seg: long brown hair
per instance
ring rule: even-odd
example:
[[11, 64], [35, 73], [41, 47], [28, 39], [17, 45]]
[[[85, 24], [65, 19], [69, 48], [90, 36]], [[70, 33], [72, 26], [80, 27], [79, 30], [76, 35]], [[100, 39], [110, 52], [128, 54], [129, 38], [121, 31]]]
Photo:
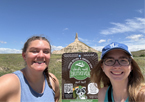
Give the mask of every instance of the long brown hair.
[[[142, 83], [144, 82], [144, 78], [140, 68], [133, 58], [130, 58], [133, 60], [131, 61], [132, 71], [130, 73], [129, 78], [128, 76], [129, 82], [128, 80], [128, 84], [127, 88], [128, 86], [129, 100], [131, 102], [140, 101], [141, 98], [138, 98], [143, 96], [141, 92], [140, 93], [140, 88], [141, 90], [143, 86]], [[92, 69], [91, 74], [91, 81], [97, 83], [97, 86], [99, 89], [103, 87], [110, 86], [111, 84], [110, 79], [106, 76], [101, 67], [101, 66], [103, 62], [103, 60], [100, 60], [97, 65], [97, 66]]]
[[[50, 47], [50, 51], [51, 51], [51, 47], [50, 43], [45, 37], [39, 36], [32, 36], [32, 37], [28, 39], [25, 43], [23, 48], [22, 49], [22, 53], [26, 52], [28, 47], [29, 47], [29, 45], [32, 41], [37, 40], [44, 40], [48, 42]], [[50, 79], [51, 77], [54, 82], [57, 81], [49, 74], [48, 67], [45, 67], [47, 68], [43, 71], [47, 79], [47, 82], [50, 88], [53, 89], [50, 83], [49, 77]], [[54, 89], [53, 91], [55, 92]]]
[[97, 83], [97, 86], [99, 89], [102, 88], [101, 86], [105, 87], [111, 85], [110, 79], [106, 76], [101, 67], [101, 66], [103, 62], [103, 60], [100, 60], [96, 66], [91, 70], [91, 81]]

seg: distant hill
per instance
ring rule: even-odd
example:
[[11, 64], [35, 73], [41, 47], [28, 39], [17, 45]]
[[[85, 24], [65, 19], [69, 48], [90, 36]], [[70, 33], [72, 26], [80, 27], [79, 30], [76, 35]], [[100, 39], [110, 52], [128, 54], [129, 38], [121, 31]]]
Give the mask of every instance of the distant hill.
[[138, 50], [140, 51], [135, 51], [131, 52], [134, 57], [145, 57], [145, 50]]
[[100, 52], [90, 47], [84, 43], [78, 40], [78, 34], [76, 33], [75, 41], [74, 42], [70, 44], [66, 47], [60, 50], [56, 50], [51, 53], [54, 54], [61, 54], [66, 53], [79, 52]]

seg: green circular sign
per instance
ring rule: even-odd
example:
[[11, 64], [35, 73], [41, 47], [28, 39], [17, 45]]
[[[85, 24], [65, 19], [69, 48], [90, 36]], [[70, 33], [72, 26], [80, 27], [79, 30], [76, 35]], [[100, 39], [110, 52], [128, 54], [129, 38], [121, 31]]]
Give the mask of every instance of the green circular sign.
[[83, 80], [87, 78], [88, 77], [90, 77], [90, 68], [88, 64], [89, 63], [84, 62], [86, 61], [80, 60], [78, 60], [74, 62], [71, 67], [70, 72], [70, 78], [74, 78], [78, 80]]

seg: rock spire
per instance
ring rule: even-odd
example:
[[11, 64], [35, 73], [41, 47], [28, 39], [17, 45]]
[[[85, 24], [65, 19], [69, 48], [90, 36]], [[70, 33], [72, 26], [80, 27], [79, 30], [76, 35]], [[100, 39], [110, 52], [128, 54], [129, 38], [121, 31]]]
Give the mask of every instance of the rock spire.
[[98, 52], [98, 51], [90, 47], [84, 43], [78, 40], [78, 33], [77, 34], [76, 32], [75, 41], [64, 48], [60, 50], [56, 50], [51, 53], [54, 54], [61, 54], [66, 53], [79, 52]]
[[78, 33], [76, 33], [75, 40], [75, 41], [79, 41], [78, 38]]

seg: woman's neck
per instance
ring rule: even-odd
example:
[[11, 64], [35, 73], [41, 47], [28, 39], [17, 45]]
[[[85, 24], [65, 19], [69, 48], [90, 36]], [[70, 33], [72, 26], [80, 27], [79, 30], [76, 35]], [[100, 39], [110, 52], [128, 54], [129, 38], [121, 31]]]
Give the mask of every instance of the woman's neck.
[[44, 80], [44, 77], [42, 72], [39, 73], [34, 71], [27, 68], [25, 68], [21, 70], [23, 74], [27, 80], [29, 82], [33, 83], [37, 83], [42, 80]]
[[115, 82], [117, 83], [112, 84], [113, 92], [114, 101], [117, 102], [125, 102], [125, 101], [128, 97], [127, 84], [127, 82], [123, 82], [121, 83]]
[[45, 83], [45, 79], [43, 73], [40, 73], [36, 72], [38, 73], [32, 72], [26, 68], [25, 68], [21, 70], [24, 76], [28, 82], [32, 89], [39, 93], [42, 93], [44, 91]]

